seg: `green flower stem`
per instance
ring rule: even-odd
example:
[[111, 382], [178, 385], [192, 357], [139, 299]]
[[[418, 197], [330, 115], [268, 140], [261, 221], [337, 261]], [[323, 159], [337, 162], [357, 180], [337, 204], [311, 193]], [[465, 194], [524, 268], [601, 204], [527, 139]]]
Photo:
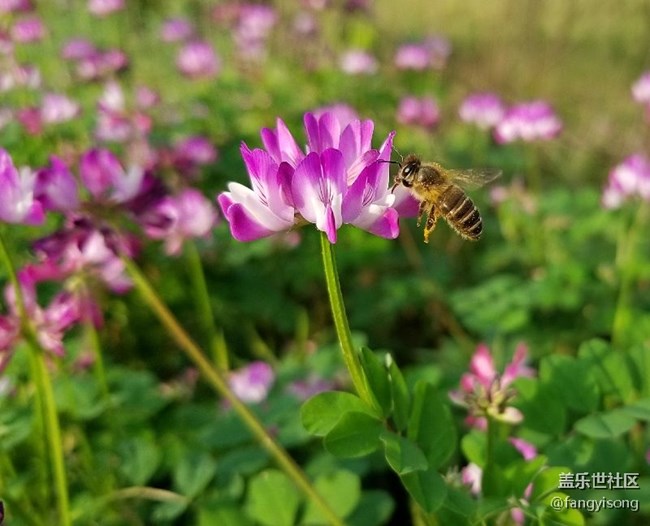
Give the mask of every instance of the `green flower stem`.
[[215, 361], [220, 370], [228, 370], [229, 366], [229, 362], [226, 345], [224, 343], [222, 335], [218, 333], [215, 323], [214, 314], [211, 304], [209, 292], [199, 252], [194, 242], [190, 241], [185, 243], [185, 255], [188, 263], [191, 282], [196, 300], [203, 332], [214, 356]]
[[612, 329], [612, 343], [614, 347], [620, 347], [627, 344], [626, 338], [633, 316], [631, 300], [635, 284], [635, 273], [634, 269], [636, 248], [639, 242], [639, 237], [647, 220], [647, 216], [649, 208], [645, 202], [641, 202], [634, 218], [631, 222], [623, 220], [617, 243], [616, 264], [619, 276], [619, 291], [616, 304]]
[[0, 232], [0, 256], [8, 273], [10, 282], [15, 292], [15, 299], [21, 322], [21, 330], [30, 351], [33, 365], [33, 373], [41, 408], [50, 462], [54, 479], [58, 515], [59, 519], [58, 523], [62, 526], [71, 526], [71, 521], [69, 507], [69, 498], [60, 427], [51, 380], [46, 366], [45, 353], [40, 344], [33, 326], [25, 308], [25, 304], [22, 289], [18, 280], [17, 274], [2, 234]]
[[482, 492], [484, 497], [489, 497], [498, 494], [498, 479], [495, 458], [495, 449], [498, 438], [498, 430], [499, 424], [491, 415], [486, 415], [487, 424], [486, 439], [486, 460], [482, 476]]
[[100, 340], [97, 330], [90, 316], [84, 316], [83, 322], [87, 340], [94, 358], [94, 364], [93, 368], [97, 381], [100, 386], [103, 395], [108, 401], [109, 391], [105, 370]]
[[324, 271], [332, 313], [345, 364], [348, 370], [357, 394], [371, 407], [378, 409], [377, 404], [369, 389], [363, 369], [357, 352], [354, 347], [342, 295], [333, 249], [325, 233], [321, 233], [321, 246]]
[[278, 464], [297, 486], [315, 505], [319, 507], [332, 525], [343, 526], [342, 522], [328, 504], [314, 488], [302, 470], [282, 447], [271, 437], [262, 424], [246, 405], [238, 399], [229, 387], [222, 373], [206, 358], [201, 350], [180, 325], [176, 319], [159, 297], [144, 275], [133, 261], [127, 258], [122, 258], [140, 294], [178, 345], [198, 368], [203, 376], [214, 389], [229, 402], [233, 409], [261, 444], [272, 456]]

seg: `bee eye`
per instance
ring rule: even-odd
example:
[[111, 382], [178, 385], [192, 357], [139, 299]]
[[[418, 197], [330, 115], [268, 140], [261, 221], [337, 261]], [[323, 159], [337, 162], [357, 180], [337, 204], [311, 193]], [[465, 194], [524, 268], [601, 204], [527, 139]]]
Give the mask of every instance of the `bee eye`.
[[409, 176], [413, 171], [413, 166], [411, 165], [409, 165], [405, 167], [403, 171], [404, 176]]

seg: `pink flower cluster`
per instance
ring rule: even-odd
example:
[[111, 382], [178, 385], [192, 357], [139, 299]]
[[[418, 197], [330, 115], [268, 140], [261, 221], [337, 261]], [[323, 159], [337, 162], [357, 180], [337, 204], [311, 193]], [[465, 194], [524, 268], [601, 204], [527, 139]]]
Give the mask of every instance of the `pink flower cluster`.
[[608, 181], [602, 196], [602, 203], [604, 207], [612, 209], [620, 207], [625, 201], [631, 198], [638, 197], [646, 201], [650, 201], [650, 161], [645, 155], [637, 153], [628, 157], [621, 163], [616, 166], [610, 171]]
[[474, 124], [483, 129], [492, 129], [495, 141], [500, 144], [518, 141], [530, 142], [542, 140], [549, 140], [557, 136], [562, 130], [563, 126], [562, 122], [553, 109], [547, 102], [541, 100], [519, 103], [508, 108], [497, 95], [492, 93], [477, 93], [469, 96], [463, 101], [459, 109], [459, 115], [463, 121]]
[[241, 151], [253, 188], [233, 182], [228, 185], [228, 191], [219, 195], [218, 200], [224, 215], [229, 223], [233, 237], [241, 241], [249, 241], [292, 229], [307, 222], [315, 224], [318, 229], [326, 233], [330, 243], [336, 243], [338, 229], [344, 224], [351, 224], [385, 238], [395, 238], [399, 232], [397, 205], [409, 199], [408, 192], [397, 189], [393, 194], [388, 189], [389, 179], [387, 162], [390, 158], [394, 133], [390, 133], [378, 150], [370, 149], [374, 126], [372, 121], [354, 120], [345, 126], [330, 112], [317, 118], [310, 112], [303, 117], [307, 139], [307, 151], [303, 152], [282, 120], [278, 119], [276, 129], [263, 129], [261, 134], [265, 149], [252, 149], [242, 143]]

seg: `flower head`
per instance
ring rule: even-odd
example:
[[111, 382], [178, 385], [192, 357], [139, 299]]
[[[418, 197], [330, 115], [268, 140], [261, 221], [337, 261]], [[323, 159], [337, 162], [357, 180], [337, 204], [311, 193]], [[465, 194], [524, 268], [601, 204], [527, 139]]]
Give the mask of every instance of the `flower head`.
[[9, 223], [40, 224], [45, 219], [41, 203], [34, 198], [34, 187], [36, 180], [36, 174], [26, 167], [19, 170], [16, 169], [11, 158], [7, 152], [0, 148], [0, 220]]
[[278, 118], [276, 130], [262, 129], [262, 140], [266, 148], [251, 150], [244, 143], [241, 150], [252, 184], [252, 190], [238, 183], [229, 183], [227, 192], [220, 194], [218, 199], [224, 215], [229, 222], [233, 236], [240, 241], [254, 240], [310, 222], [326, 233], [330, 242], [335, 243], [337, 231], [343, 224], [352, 224], [382, 237], [393, 238], [398, 235], [398, 214], [393, 206], [407, 195], [388, 191], [388, 166], [394, 133], [389, 134], [379, 150], [370, 149], [374, 125], [371, 121], [353, 120], [344, 127], [332, 113], [325, 113], [318, 118], [309, 112], [304, 118], [307, 141], [307, 153], [302, 151], [284, 123]]
[[440, 117], [440, 111], [436, 101], [430, 97], [417, 98], [419, 97], [408, 96], [401, 99], [397, 112], [397, 120], [402, 124], [420, 126], [427, 129], [432, 129], [438, 124]]
[[462, 103], [459, 109], [459, 116], [465, 122], [474, 124], [482, 129], [490, 129], [497, 125], [502, 119], [505, 113], [505, 107], [501, 99], [496, 94], [490, 93], [475, 93], [467, 97]]
[[394, 59], [395, 64], [398, 69], [422, 71], [428, 69], [443, 69], [451, 52], [451, 46], [448, 40], [441, 36], [431, 36], [423, 41], [404, 44], [397, 49]]
[[174, 18], [165, 20], [161, 29], [161, 39], [166, 42], [178, 42], [185, 41], [194, 34], [194, 28], [190, 21], [184, 18]]
[[508, 143], [520, 140], [527, 142], [539, 140], [549, 140], [557, 136], [562, 130], [562, 122], [549, 104], [544, 101], [539, 100], [518, 104], [508, 109], [503, 118], [496, 126], [494, 133], [495, 140], [499, 143]]
[[217, 214], [211, 202], [198, 191], [187, 188], [176, 196], [169, 196], [162, 199], [143, 219], [146, 233], [154, 239], [164, 239], [166, 253], [170, 255], [176, 254], [180, 251], [183, 241], [188, 238], [201, 237], [208, 235], [216, 222]]
[[522, 344], [516, 348], [512, 362], [508, 364], [500, 376], [496, 370], [491, 353], [485, 344], [480, 344], [470, 362], [470, 372], [464, 374], [461, 378], [459, 390], [449, 393], [452, 401], [469, 408], [471, 417], [470, 423], [476, 427], [485, 428], [485, 417], [491, 417], [505, 422], [516, 423], [520, 422], [524, 416], [518, 410], [508, 405], [516, 393], [510, 387], [516, 378], [534, 376], [534, 371], [525, 365], [527, 350], [526, 346]]
[[605, 208], [618, 208], [626, 199], [637, 196], [646, 201], [650, 201], [650, 161], [644, 154], [635, 154], [630, 156], [610, 171], [608, 182], [604, 190], [602, 197], [602, 203]]
[[633, 99], [638, 103], [646, 105], [650, 105], [650, 71], [644, 73], [632, 86], [631, 90]]
[[88, 0], [88, 9], [90, 13], [94, 15], [99, 17], [103, 17], [115, 12], [125, 9], [125, 0]]
[[275, 373], [269, 364], [261, 361], [256, 361], [236, 371], [232, 371], [229, 376], [228, 381], [230, 387], [236, 396], [242, 401], [252, 403], [258, 403], [265, 400], [275, 380]]
[[46, 33], [44, 25], [40, 18], [31, 17], [19, 20], [15, 23], [11, 30], [13, 40], [16, 42], [26, 43], [37, 42], [43, 39]]
[[176, 63], [179, 70], [186, 76], [193, 79], [214, 77], [219, 71], [221, 67], [221, 63], [212, 46], [208, 43], [203, 41], [195, 40], [184, 45], [178, 53]]
[[375, 57], [366, 51], [359, 49], [350, 49], [342, 54], [340, 58], [340, 67], [342, 71], [350, 75], [375, 74], [378, 68], [378, 63]]

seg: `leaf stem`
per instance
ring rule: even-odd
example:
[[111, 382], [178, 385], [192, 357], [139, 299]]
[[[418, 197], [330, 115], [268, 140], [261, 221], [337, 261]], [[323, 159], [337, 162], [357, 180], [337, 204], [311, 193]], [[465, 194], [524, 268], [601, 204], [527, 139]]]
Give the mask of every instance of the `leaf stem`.
[[9, 280], [14, 290], [16, 304], [21, 323], [22, 334], [28, 344], [32, 359], [34, 380], [39, 398], [48, 449], [49, 459], [53, 475], [59, 521], [60, 526], [71, 526], [68, 489], [60, 427], [52, 384], [46, 364], [45, 357], [45, 352], [39, 342], [35, 329], [27, 312], [23, 295], [23, 291], [18, 278], [16, 270], [6, 245], [2, 232], [0, 232], [0, 256], [8, 273]]
[[237, 398], [230, 388], [222, 373], [206, 358], [201, 350], [180, 325], [168, 308], [162, 301], [152, 286], [135, 263], [128, 258], [122, 257], [124, 262], [140, 294], [178, 345], [198, 368], [205, 379], [217, 393], [224, 397], [258, 441], [272, 456], [278, 464], [293, 481], [296, 485], [315, 505], [319, 507], [332, 525], [342, 526], [343, 524], [331, 507], [315, 489], [302, 470], [282, 447], [272, 438], [263, 425], [246, 405]]
[[333, 249], [325, 233], [321, 232], [321, 250], [326, 283], [333, 317], [344, 361], [350, 375], [354, 387], [358, 395], [371, 407], [380, 410], [368, 387], [365, 375], [357, 352], [354, 347], [342, 295]]

